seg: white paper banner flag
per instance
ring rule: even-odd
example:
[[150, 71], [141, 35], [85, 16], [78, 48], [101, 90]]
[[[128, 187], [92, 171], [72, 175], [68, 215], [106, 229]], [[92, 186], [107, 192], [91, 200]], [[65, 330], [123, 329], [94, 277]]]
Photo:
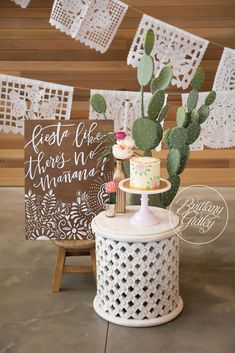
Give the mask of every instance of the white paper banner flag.
[[[114, 120], [114, 132], [125, 131], [129, 135], [131, 135], [131, 130], [134, 122], [137, 118], [141, 117], [141, 101], [140, 92], [119, 91], [107, 90], [97, 90], [93, 89], [95, 90], [91, 90], [91, 96], [95, 94], [101, 94], [105, 99], [107, 105], [106, 116], [108, 120]], [[96, 112], [93, 109], [90, 104], [89, 117], [90, 120], [104, 119], [104, 115]], [[149, 102], [152, 96], [152, 93], [144, 93], [144, 106], [145, 114], [147, 114], [147, 110]], [[157, 150], [161, 150], [161, 145], [157, 146]], [[167, 94], [166, 96], [166, 102], [167, 100]], [[163, 126], [164, 121], [161, 125]]]
[[92, 0], [55, 0], [53, 5], [51, 14], [50, 19], [50, 24], [54, 26], [58, 29], [65, 33], [73, 38], [75, 38], [83, 20], [86, 13]]
[[23, 78], [5, 75], [0, 75], [0, 131], [18, 133], [24, 134], [24, 119], [70, 119], [72, 105], [73, 91], [73, 87]]
[[118, 0], [55, 0], [52, 10], [50, 21], [51, 24], [62, 31], [83, 43], [91, 48], [104, 53], [109, 47], [119, 27], [129, 6]]
[[18, 5], [22, 7], [22, 8], [26, 8], [28, 5], [30, 1], [31, 0], [11, 0], [14, 2]]
[[155, 42], [152, 55], [155, 59], [155, 74], [158, 75], [163, 66], [168, 65], [172, 67], [173, 71], [173, 77], [172, 84], [180, 88], [186, 89], [189, 85], [196, 70], [200, 64], [209, 42], [208, 41], [168, 24], [146, 15], [143, 15], [128, 55], [127, 64], [137, 67], [145, 49], [143, 47], [145, 35], [148, 29], [152, 29], [155, 34]]
[[224, 50], [219, 64], [217, 70], [213, 86], [213, 90], [218, 91], [224, 91], [235, 90], [235, 51], [234, 49], [224, 48]]
[[[198, 139], [195, 143], [190, 146], [191, 150], [203, 150], [204, 145], [208, 147], [216, 149], [234, 147], [235, 145], [235, 90], [230, 92], [217, 92], [217, 96], [215, 101], [210, 107], [210, 114], [206, 121], [201, 126], [202, 128], [201, 133]], [[209, 92], [201, 92], [199, 95], [198, 107], [205, 103], [205, 99]], [[182, 94], [182, 104], [186, 109], [187, 103], [188, 94]]]

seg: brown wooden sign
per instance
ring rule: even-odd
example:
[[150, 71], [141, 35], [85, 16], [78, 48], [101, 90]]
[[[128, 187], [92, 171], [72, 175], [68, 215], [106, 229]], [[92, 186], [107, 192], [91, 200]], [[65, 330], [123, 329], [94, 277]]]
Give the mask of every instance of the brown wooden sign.
[[105, 202], [108, 196], [105, 191], [105, 183], [112, 179], [112, 165], [108, 163], [97, 168], [97, 155], [104, 144], [102, 139], [105, 131], [113, 131], [113, 123], [109, 121], [70, 120], [64, 121], [40, 120], [27, 120], [25, 124], [25, 199], [26, 239], [59, 239], [64, 240], [95, 239], [91, 229], [91, 221], [93, 217], [104, 209]]

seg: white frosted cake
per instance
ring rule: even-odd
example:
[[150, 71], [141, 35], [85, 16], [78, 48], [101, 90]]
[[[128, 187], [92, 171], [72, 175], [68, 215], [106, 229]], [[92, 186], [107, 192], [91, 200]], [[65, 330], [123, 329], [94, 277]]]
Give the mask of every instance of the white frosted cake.
[[138, 157], [132, 157], [130, 161], [130, 186], [135, 188], [144, 189], [153, 189], [159, 186], [160, 184], [160, 159], [155, 158], [151, 157], [142, 157], [136, 156]]

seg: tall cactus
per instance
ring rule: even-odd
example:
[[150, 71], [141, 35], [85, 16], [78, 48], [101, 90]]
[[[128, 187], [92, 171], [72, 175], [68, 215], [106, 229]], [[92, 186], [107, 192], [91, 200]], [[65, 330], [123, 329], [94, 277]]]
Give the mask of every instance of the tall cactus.
[[[165, 102], [165, 93], [172, 81], [173, 73], [170, 66], [163, 67], [158, 76], [154, 78], [154, 61], [151, 54], [154, 44], [154, 31], [151, 29], [147, 31], [144, 43], [144, 53], [137, 69], [137, 77], [140, 85], [141, 101], [141, 117], [137, 118], [134, 123], [132, 129], [132, 135], [137, 148], [143, 151], [143, 155], [148, 156], [152, 156], [152, 151], [159, 145], [162, 140], [169, 151], [167, 158], [167, 170], [169, 175], [168, 179], [172, 185], [170, 190], [159, 197], [152, 195], [152, 204], [162, 207], [168, 206], [173, 200], [180, 186], [180, 175], [184, 170], [190, 155], [190, 150], [189, 146], [196, 141], [200, 134], [201, 130], [201, 124], [205, 122], [209, 115], [210, 110], [209, 106], [216, 100], [216, 92], [213, 91], [208, 94], [203, 105], [197, 109], [199, 93], [204, 81], [205, 75], [200, 67], [196, 72], [191, 83], [192, 89], [188, 96], [187, 105], [187, 112], [184, 107], [179, 107], [177, 111], [176, 120], [177, 126], [173, 128], [163, 131], [161, 121], [166, 117], [169, 110], [169, 104]], [[106, 109], [106, 102], [102, 96], [96, 94], [91, 99], [90, 103], [95, 111], [105, 115]], [[146, 116], [144, 106], [144, 90], [149, 84], [152, 96], [149, 103]], [[136, 196], [134, 202], [136, 204]]]

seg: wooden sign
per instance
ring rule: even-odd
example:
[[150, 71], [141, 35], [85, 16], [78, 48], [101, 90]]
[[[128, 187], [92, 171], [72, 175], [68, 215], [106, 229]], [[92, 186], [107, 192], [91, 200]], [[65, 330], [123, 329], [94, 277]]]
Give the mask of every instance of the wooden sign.
[[108, 196], [105, 191], [105, 183], [112, 179], [112, 172], [113, 166], [109, 163], [97, 167], [97, 156], [104, 145], [103, 138], [105, 131], [113, 131], [113, 123], [109, 121], [69, 120], [65, 121], [40, 120], [27, 120], [25, 124], [25, 198], [26, 238], [32, 240], [40, 239], [81, 240], [86, 239], [91, 240], [95, 238], [91, 228], [91, 221], [95, 215], [103, 210]]

